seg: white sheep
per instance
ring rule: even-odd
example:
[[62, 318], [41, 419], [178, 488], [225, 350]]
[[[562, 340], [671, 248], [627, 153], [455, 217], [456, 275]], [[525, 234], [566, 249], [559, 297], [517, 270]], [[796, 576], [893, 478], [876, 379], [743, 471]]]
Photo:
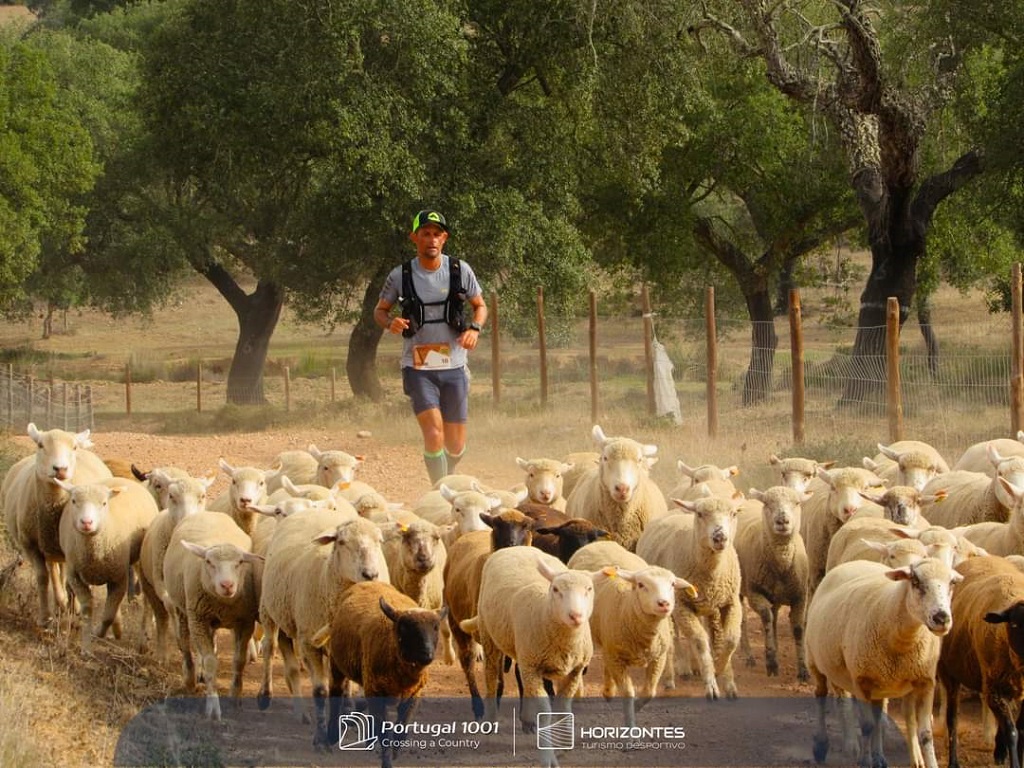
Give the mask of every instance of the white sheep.
[[364, 462], [365, 457], [338, 450], [320, 451], [315, 444], [310, 444], [306, 451], [296, 450], [284, 451], [276, 457], [272, 470], [267, 473], [267, 494], [272, 493], [282, 487], [283, 479], [287, 478], [296, 484], [317, 484], [329, 488], [340, 482], [354, 482], [357, 469]]
[[[589, 622], [594, 602], [594, 585], [608, 578], [601, 570], [593, 574], [568, 569], [561, 561], [533, 547], [509, 547], [492, 552], [483, 565], [477, 615], [460, 623], [463, 631], [477, 636], [484, 650], [486, 691], [485, 719], [494, 719], [497, 712], [497, 695], [506, 656], [516, 661], [521, 675], [523, 697], [521, 720], [524, 731], [534, 730], [537, 711], [548, 711], [550, 705], [544, 686], [545, 678], [554, 682], [559, 708], [566, 706], [582, 684], [582, 674], [594, 654]], [[545, 764], [552, 764], [553, 757], [544, 750]]]
[[[741, 578], [741, 592], [747, 603], [761, 618], [764, 635], [766, 671], [769, 677], [779, 675], [777, 629], [779, 608], [787, 605], [796, 651], [797, 680], [804, 681], [809, 679], [803, 644], [803, 627], [807, 596], [808, 561], [805, 546], [799, 533], [802, 504], [811, 498], [809, 494], [782, 486], [774, 486], [762, 492], [752, 488], [749, 492], [750, 499], [744, 502], [738, 517], [735, 547], [739, 559]], [[746, 655], [748, 667], [756, 663], [752, 654], [744, 614], [741, 626], [741, 648]]]
[[477, 612], [480, 582], [484, 563], [493, 551], [511, 546], [530, 546], [534, 527], [533, 520], [518, 510], [504, 510], [495, 515], [484, 515], [483, 519], [489, 527], [488, 531], [472, 531], [460, 537], [451, 545], [443, 573], [443, 602], [449, 608], [448, 623], [451, 638], [455, 644], [459, 663], [463, 671], [470, 694], [473, 715], [478, 719], [484, 715], [484, 706], [473, 666], [475, 660], [480, 654], [478, 644], [460, 627], [460, 622], [474, 617]]
[[[743, 498], [725, 500], [713, 496], [690, 501], [672, 499], [673, 503], [687, 512], [670, 514], [652, 521], [642, 533], [635, 552], [650, 564], [664, 567], [691, 583], [699, 593], [697, 599], [678, 599], [674, 616], [677, 634], [688, 644], [690, 658], [696, 659], [707, 699], [718, 699], [722, 690], [728, 698], [737, 698], [737, 693], [732, 665], [732, 657], [739, 642], [742, 613], [740, 564], [734, 546], [739, 501]], [[675, 665], [673, 660], [668, 672], [668, 684], [674, 687]], [[716, 679], [716, 673], [721, 679], [721, 687]]]
[[140, 471], [133, 463], [131, 467], [132, 476], [149, 489], [161, 510], [168, 507], [168, 489], [171, 482], [178, 479], [185, 479], [191, 477], [190, 473], [186, 470], [175, 466], [166, 466], [154, 468], [147, 472]]
[[[808, 661], [818, 703], [818, 730], [814, 738], [814, 758], [819, 764], [825, 761], [829, 747], [825, 718], [826, 702], [830, 684], [856, 696], [861, 713], [861, 742], [858, 762], [862, 765], [886, 765], [882, 747], [881, 717], [887, 699], [903, 697], [907, 741], [912, 765], [937, 768], [931, 724], [936, 672], [942, 638], [952, 626], [951, 587], [964, 578], [939, 559], [927, 558], [895, 570], [866, 560], [845, 563], [828, 572], [813, 596], [807, 611], [806, 640]], [[852, 745], [855, 735], [847, 732], [847, 743]]]
[[159, 661], [165, 661], [167, 652], [166, 641], [167, 624], [171, 607], [163, 579], [163, 565], [166, 552], [173, 530], [187, 516], [205, 510], [207, 491], [213, 482], [213, 478], [192, 478], [172, 480], [166, 490], [167, 506], [157, 514], [148, 527], [143, 540], [139, 560], [139, 572], [142, 591], [154, 616], [156, 627], [156, 655]]
[[941, 490], [933, 494], [924, 494], [913, 487], [904, 485], [895, 485], [881, 493], [862, 491], [861, 496], [872, 503], [872, 506], [857, 511], [850, 519], [851, 521], [867, 517], [887, 519], [897, 524], [917, 529], [923, 529], [931, 525], [922, 514], [922, 508], [944, 501], [946, 497], [945, 491]]
[[219, 721], [221, 712], [216, 683], [218, 662], [214, 640], [216, 629], [232, 629], [234, 637], [231, 695], [237, 701], [241, 693], [243, 669], [247, 658], [246, 650], [253, 634], [259, 606], [259, 582], [253, 566], [263, 560], [250, 551], [251, 539], [223, 513], [204, 511], [185, 517], [173, 531], [164, 560], [164, 582], [176, 616], [178, 646], [182, 654], [185, 689], [194, 690], [196, 679], [193, 651], [198, 655], [206, 687], [206, 716]]
[[907, 440], [895, 442], [887, 446], [878, 442], [877, 447], [879, 452], [874, 459], [864, 459], [864, 467], [877, 474], [890, 485], [898, 485], [911, 486], [920, 491], [935, 476], [949, 471], [949, 466], [942, 456], [932, 446], [920, 441]]
[[600, 452], [599, 464], [581, 479], [567, 500], [566, 516], [587, 519], [612, 534], [615, 539], [627, 549], [634, 550], [638, 539], [648, 522], [667, 514], [667, 505], [664, 495], [649, 475], [649, 469], [656, 460], [657, 447], [623, 437], [606, 437], [600, 426], [595, 425], [591, 434]]
[[693, 500], [705, 495], [714, 495], [723, 498], [731, 498], [737, 490], [731, 478], [739, 474], [739, 468], [734, 465], [722, 467], [712, 464], [704, 464], [693, 468], [680, 459], [676, 464], [680, 475], [679, 483], [667, 494], [667, 498], [678, 498], [686, 500]]
[[874, 472], [858, 467], [846, 467], [829, 470], [819, 470], [817, 478], [810, 484], [808, 491], [814, 495], [802, 507], [801, 535], [804, 540], [808, 558], [809, 571], [808, 582], [808, 599], [812, 596], [825, 572], [829, 545], [834, 534], [859, 510], [870, 503], [863, 497], [862, 492], [885, 484]]
[[95, 629], [95, 636], [103, 638], [112, 627], [115, 638], [121, 638], [120, 606], [127, 591], [131, 568], [138, 562], [146, 530], [159, 511], [151, 494], [136, 481], [113, 477], [93, 483], [75, 485], [58, 479], [52, 480], [70, 495], [60, 519], [59, 536], [61, 548], [65, 556], [67, 581], [82, 607], [82, 625], [81, 646], [84, 653], [90, 650], [93, 631], [91, 624], [93, 602], [91, 586], [106, 586], [106, 600], [100, 624]]
[[228, 514], [248, 536], [252, 537], [256, 525], [262, 518], [250, 508], [250, 505], [266, 503], [267, 499], [267, 484], [265, 472], [253, 467], [235, 467], [222, 458], [218, 463], [221, 470], [229, 477], [231, 482], [227, 491], [208, 503], [208, 510]]
[[807, 490], [811, 482], [817, 475], [818, 468], [829, 469], [834, 465], [835, 461], [820, 462], [810, 459], [798, 457], [781, 458], [772, 453], [769, 458], [769, 464], [777, 469], [781, 477], [780, 485], [802, 492]]
[[259, 619], [264, 629], [263, 648], [264, 673], [258, 701], [261, 710], [269, 706], [271, 695], [271, 664], [275, 645], [279, 642], [284, 660], [286, 681], [293, 696], [299, 695], [299, 667], [294, 653], [297, 646], [312, 680], [315, 698], [326, 696], [326, 676], [324, 652], [312, 643], [313, 634], [332, 620], [339, 595], [353, 583], [376, 580], [389, 581], [389, 573], [381, 547], [383, 538], [380, 528], [375, 524], [358, 516], [350, 504], [338, 509], [311, 510], [285, 518], [278, 523], [266, 555]]
[[1024, 456], [1024, 431], [1018, 431], [1016, 439], [1000, 438], [979, 442], [972, 445], [965, 451], [953, 466], [952, 470], [960, 470], [994, 474], [994, 468], [989, 458], [988, 452], [991, 445], [1003, 457], [1018, 456]]
[[1024, 555], [1024, 486], [1017, 486], [998, 476], [995, 481], [1001, 484], [1002, 489], [1012, 502], [1009, 520], [1005, 522], [983, 522], [955, 528], [953, 532], [963, 535], [967, 539], [983, 549], [991, 555], [1005, 556], [1010, 555]]
[[563, 512], [566, 508], [566, 500], [563, 494], [564, 483], [563, 474], [573, 467], [558, 460], [541, 458], [527, 459], [516, 457], [516, 464], [526, 473], [525, 484], [528, 494], [527, 500], [542, 504], [548, 505]]
[[489, 529], [481, 519], [481, 515], [494, 513], [501, 505], [501, 499], [478, 486], [473, 489], [464, 491], [455, 491], [444, 484], [438, 489], [427, 492], [415, 503], [412, 510], [415, 515], [436, 525], [445, 526], [453, 523], [457, 526], [446, 539], [446, 545], [450, 546], [457, 537], [472, 531]]
[[391, 584], [404, 594], [410, 597], [422, 607], [433, 610], [441, 609], [442, 601], [443, 581], [442, 576], [447, 557], [443, 537], [445, 530], [425, 520], [420, 519], [407, 523], [391, 523], [384, 526], [383, 552], [388, 566]]
[[924, 488], [925, 493], [946, 492], [946, 500], [929, 508], [927, 516], [930, 522], [950, 528], [984, 522], [1007, 522], [1014, 501], [998, 480], [1002, 478], [1017, 487], [1024, 487], [1024, 457], [1015, 456], [1003, 457], [994, 446], [989, 445], [986, 452], [994, 473], [988, 474], [960, 470], [949, 472], [934, 478]]
[[[672, 614], [675, 606], [675, 589], [686, 590], [691, 598], [697, 598], [697, 591], [690, 583], [664, 568], [650, 565], [615, 542], [599, 541], [585, 545], [572, 556], [567, 564], [570, 569], [585, 571], [604, 571], [609, 578], [596, 587], [593, 613], [590, 620], [593, 642], [601, 648], [604, 665], [602, 695], [609, 700], [617, 694], [623, 698], [625, 725], [636, 726], [636, 715], [656, 694], [673, 642]], [[630, 667], [641, 667], [645, 670], [639, 701], [629, 672]]]
[[562, 460], [569, 468], [563, 474], [563, 496], [567, 499], [583, 476], [599, 464], [600, 460], [600, 453], [593, 451], [582, 451], [567, 454]]
[[941, 526], [930, 526], [920, 529], [898, 525], [885, 518], [866, 517], [849, 521], [837, 533], [830, 544], [826, 567], [827, 571], [842, 563], [861, 559], [879, 562], [884, 553], [881, 544], [888, 550], [889, 556], [899, 555], [899, 548], [890, 547], [894, 542], [911, 539], [918, 541], [924, 546], [929, 556], [944, 559], [952, 568], [970, 557], [985, 556], [987, 552], [974, 544], [957, 531], [951, 531]]
[[65, 559], [59, 543], [59, 522], [68, 497], [68, 491], [51, 481], [55, 479], [70, 483], [85, 484], [112, 477], [110, 470], [97, 455], [87, 450], [92, 444], [87, 430], [76, 434], [57, 429], [41, 432], [30, 422], [26, 432], [35, 445], [35, 452], [15, 463], [6, 474], [0, 488], [0, 496], [6, 528], [13, 542], [31, 564], [35, 575], [39, 602], [38, 621], [41, 627], [47, 625], [50, 619], [48, 594], [51, 587], [57, 608], [64, 610], [68, 607], [68, 600], [59, 566]]

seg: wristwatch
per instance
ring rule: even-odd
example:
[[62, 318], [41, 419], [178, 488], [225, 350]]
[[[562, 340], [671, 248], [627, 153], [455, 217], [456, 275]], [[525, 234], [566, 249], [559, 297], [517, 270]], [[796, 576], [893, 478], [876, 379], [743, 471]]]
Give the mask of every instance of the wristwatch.
[[473, 321], [468, 324], [467, 328], [470, 330], [474, 330], [478, 332], [478, 333], [482, 331], [482, 327], [478, 322]]

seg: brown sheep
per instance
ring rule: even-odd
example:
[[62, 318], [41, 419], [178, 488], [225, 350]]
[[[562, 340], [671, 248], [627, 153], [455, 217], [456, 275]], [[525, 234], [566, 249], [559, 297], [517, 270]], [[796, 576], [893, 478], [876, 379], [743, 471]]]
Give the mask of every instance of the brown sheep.
[[595, 541], [612, 538], [610, 533], [596, 526], [593, 522], [580, 518], [571, 518], [556, 508], [549, 505], [527, 501], [520, 504], [517, 508], [534, 521], [534, 532], [532, 545], [566, 563], [582, 547]]
[[[427, 680], [427, 667], [433, 662], [437, 651], [440, 627], [448, 612], [447, 607], [438, 611], [422, 609], [411, 599], [389, 584], [381, 582], [361, 582], [352, 586], [338, 601], [338, 608], [331, 625], [318, 631], [313, 641], [319, 645], [330, 643], [330, 715], [327, 726], [328, 743], [338, 743], [340, 723], [353, 708], [351, 700], [343, 695], [347, 680], [362, 685], [368, 704], [368, 712], [373, 718], [375, 736], [386, 715], [386, 705], [389, 698], [397, 699], [397, 723], [406, 723]], [[395, 750], [381, 742], [382, 766], [390, 766]]]

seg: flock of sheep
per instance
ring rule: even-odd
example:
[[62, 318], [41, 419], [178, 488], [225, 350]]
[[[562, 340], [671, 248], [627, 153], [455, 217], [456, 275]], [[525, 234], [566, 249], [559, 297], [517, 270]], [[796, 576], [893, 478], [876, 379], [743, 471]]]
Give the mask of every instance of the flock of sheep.
[[[353, 707], [356, 685], [380, 718], [385, 698], [399, 699], [398, 718], [407, 718], [437, 656], [463, 667], [474, 716], [493, 718], [512, 662], [520, 684], [523, 729], [533, 729], [536, 713], [577, 697], [597, 646], [603, 661], [603, 695], [622, 697], [624, 723], [633, 726], [643, 706], [682, 672], [698, 675], [708, 699], [738, 696], [732, 664], [736, 649], [754, 666], [744, 619], [744, 601], [763, 621], [766, 674], [779, 675], [777, 627], [781, 607], [788, 607], [799, 681], [812, 681], [820, 710], [812, 754], [819, 763], [827, 757], [826, 698], [836, 692], [845, 705], [844, 750], [861, 764], [883, 766], [881, 717], [889, 699], [901, 699], [913, 766], [937, 766], [931, 721], [937, 681], [941, 683], [951, 766], [956, 762], [959, 688], [978, 691], [994, 718], [994, 758], [1019, 768], [1023, 748], [1017, 729], [1024, 683], [1024, 435], [972, 445], [952, 467], [931, 446], [914, 440], [891, 443], [858, 467], [835, 467], [812, 459], [771, 457], [779, 484], [742, 495], [732, 482], [738, 468], [679, 464], [680, 484], [665, 494], [650, 477], [658, 447], [593, 429], [594, 451], [553, 458], [518, 460], [525, 483], [510, 490], [491, 490], [467, 475], [449, 475], [408, 510], [355, 477], [361, 458], [339, 450], [284, 451], [270, 470], [219, 463], [231, 486], [208, 503], [212, 478], [195, 478], [171, 466], [141, 471], [121, 460], [92, 454], [89, 432], [42, 431], [28, 425], [36, 451], [11, 467], [0, 488], [7, 533], [35, 572], [40, 624], [80, 604], [82, 649], [88, 652], [93, 635], [121, 637], [120, 603], [136, 579], [145, 597], [144, 638], [155, 628], [154, 654], [166, 659], [169, 627], [177, 640], [187, 689], [205, 683], [206, 715], [218, 719], [216, 629], [233, 630], [232, 698], [241, 695], [243, 665], [262, 655], [261, 709], [271, 704], [273, 658], [279, 648], [289, 691], [298, 705], [303, 667], [309, 673], [315, 706], [315, 743], [337, 741], [339, 714]], [[100, 622], [92, 616], [92, 586], [107, 588]], [[483, 696], [474, 668], [483, 658]], [[542, 749], [544, 764], [557, 765], [554, 753]], [[629, 671], [643, 670], [638, 693]]]

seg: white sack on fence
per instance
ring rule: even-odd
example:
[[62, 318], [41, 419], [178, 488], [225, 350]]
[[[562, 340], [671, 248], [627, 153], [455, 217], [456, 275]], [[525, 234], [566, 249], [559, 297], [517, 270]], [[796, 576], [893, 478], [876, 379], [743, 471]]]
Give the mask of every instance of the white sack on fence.
[[656, 415], [661, 416], [671, 416], [674, 423], [678, 425], [682, 423], [681, 409], [673, 378], [674, 365], [668, 355], [665, 346], [655, 338], [653, 342], [654, 386], [655, 407]]

